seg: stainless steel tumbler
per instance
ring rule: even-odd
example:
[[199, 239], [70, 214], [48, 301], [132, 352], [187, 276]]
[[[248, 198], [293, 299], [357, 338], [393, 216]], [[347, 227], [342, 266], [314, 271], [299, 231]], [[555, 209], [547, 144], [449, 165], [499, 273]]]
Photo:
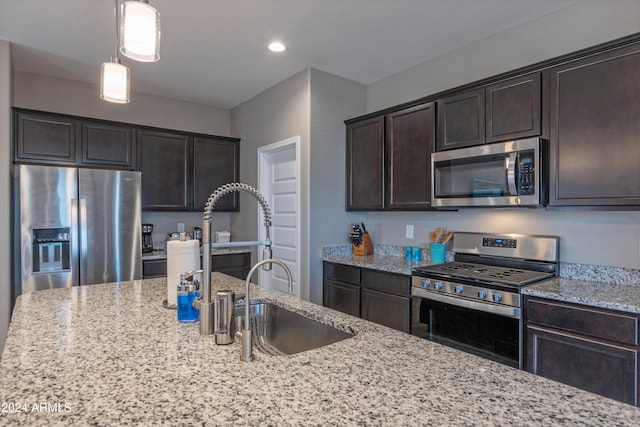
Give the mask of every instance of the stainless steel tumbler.
[[216, 291], [214, 302], [214, 325], [215, 343], [219, 345], [224, 345], [234, 343], [235, 333], [234, 304], [235, 295], [233, 291], [227, 290], [222, 290], [217, 292]]

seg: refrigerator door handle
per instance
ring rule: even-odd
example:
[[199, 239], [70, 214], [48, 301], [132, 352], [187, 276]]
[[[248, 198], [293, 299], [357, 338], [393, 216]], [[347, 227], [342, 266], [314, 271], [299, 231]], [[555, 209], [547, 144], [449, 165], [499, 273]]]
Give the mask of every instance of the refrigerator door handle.
[[88, 240], [87, 236], [88, 232], [87, 227], [87, 199], [83, 198], [80, 198], [79, 221], [78, 220], [80, 239], [80, 285], [87, 285], [87, 266], [88, 244]]

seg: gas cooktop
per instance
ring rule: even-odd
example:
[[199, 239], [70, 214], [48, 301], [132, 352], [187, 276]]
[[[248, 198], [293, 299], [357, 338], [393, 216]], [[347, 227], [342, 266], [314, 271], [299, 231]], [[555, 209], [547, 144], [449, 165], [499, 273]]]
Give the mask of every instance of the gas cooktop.
[[480, 282], [500, 283], [515, 286], [522, 286], [552, 277], [554, 273], [535, 271], [530, 270], [506, 267], [455, 261], [447, 263], [426, 266], [416, 268], [415, 272], [429, 275], [434, 278], [453, 278], [474, 280]]

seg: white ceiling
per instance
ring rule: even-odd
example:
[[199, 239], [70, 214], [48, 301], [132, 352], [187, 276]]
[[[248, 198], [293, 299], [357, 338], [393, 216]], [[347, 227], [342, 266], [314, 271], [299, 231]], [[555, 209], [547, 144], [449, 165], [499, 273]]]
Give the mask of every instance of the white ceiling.
[[[312, 67], [365, 84], [369, 84], [421, 63], [436, 56], [575, 3], [576, 0], [149, 0], [161, 15], [161, 57], [158, 63], [140, 63], [124, 58], [122, 62], [131, 68], [132, 99], [138, 91], [223, 108], [232, 108], [303, 69]], [[115, 31], [114, 0], [0, 0], [0, 38], [12, 42], [13, 68], [18, 71], [24, 71], [98, 84], [101, 64], [114, 55]], [[280, 39], [289, 47], [284, 54], [269, 53], [265, 46], [273, 39]]]

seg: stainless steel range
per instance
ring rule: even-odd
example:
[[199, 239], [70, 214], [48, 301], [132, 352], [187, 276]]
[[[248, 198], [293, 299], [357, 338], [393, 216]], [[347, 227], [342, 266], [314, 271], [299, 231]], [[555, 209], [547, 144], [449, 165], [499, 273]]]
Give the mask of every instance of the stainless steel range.
[[412, 334], [444, 344], [519, 368], [523, 368], [523, 325], [521, 288], [557, 276], [559, 237], [516, 234], [495, 234], [456, 232], [453, 240], [454, 261], [415, 268], [412, 274]]

